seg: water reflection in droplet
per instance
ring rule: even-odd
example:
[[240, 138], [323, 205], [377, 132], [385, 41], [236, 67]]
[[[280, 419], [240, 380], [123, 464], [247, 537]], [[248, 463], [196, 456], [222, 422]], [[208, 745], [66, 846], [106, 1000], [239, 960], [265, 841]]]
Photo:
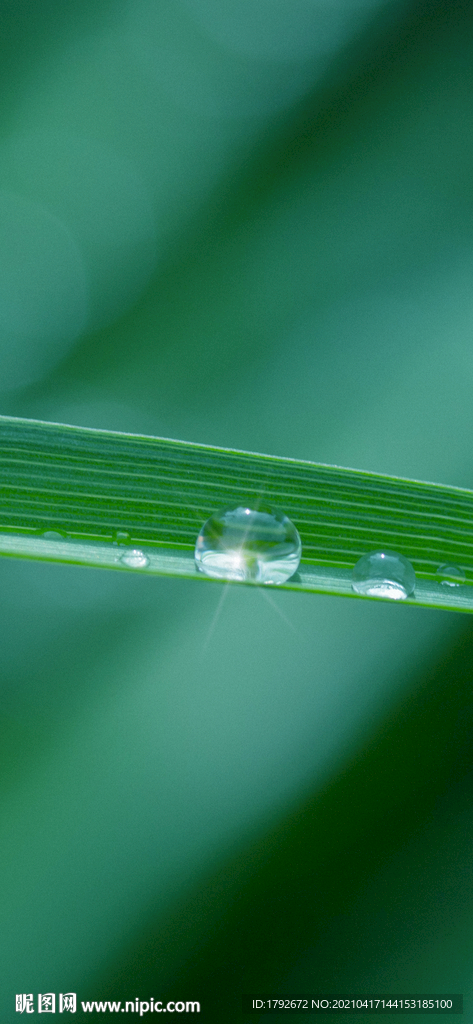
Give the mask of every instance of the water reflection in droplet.
[[367, 596], [373, 596], [395, 600], [403, 600], [414, 592], [416, 578], [413, 566], [404, 556], [395, 552], [378, 550], [363, 555], [355, 565], [352, 575], [352, 588], [356, 593]]
[[301, 554], [301, 541], [296, 527], [284, 513], [265, 506], [253, 509], [245, 505], [220, 509], [206, 521], [198, 535], [195, 550], [196, 567], [208, 577], [238, 581], [277, 584], [285, 582], [295, 573], [299, 565]]
[[442, 585], [451, 587], [455, 587], [465, 582], [465, 574], [463, 570], [454, 564], [446, 563], [439, 566], [437, 573], [437, 577]]
[[149, 559], [140, 549], [128, 549], [120, 558], [120, 562], [131, 568], [145, 568], [149, 563]]

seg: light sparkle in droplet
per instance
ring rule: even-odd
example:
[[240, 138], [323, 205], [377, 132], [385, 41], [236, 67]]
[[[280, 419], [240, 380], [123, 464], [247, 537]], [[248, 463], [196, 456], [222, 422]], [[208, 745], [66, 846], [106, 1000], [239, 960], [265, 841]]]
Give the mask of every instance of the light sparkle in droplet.
[[244, 504], [221, 509], [213, 514], [204, 524], [197, 538], [195, 550], [195, 560], [197, 569], [208, 577], [245, 582], [252, 582], [268, 584], [280, 584], [285, 582], [298, 570], [301, 554], [301, 541], [296, 527], [284, 513], [262, 504], [256, 510]]

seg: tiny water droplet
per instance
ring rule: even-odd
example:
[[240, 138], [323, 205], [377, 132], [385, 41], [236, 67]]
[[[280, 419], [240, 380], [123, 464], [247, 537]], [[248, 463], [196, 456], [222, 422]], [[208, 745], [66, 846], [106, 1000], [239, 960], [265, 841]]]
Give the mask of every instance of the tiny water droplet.
[[120, 558], [120, 562], [131, 568], [141, 568], [145, 567], [150, 563], [148, 558], [140, 549], [128, 549]]
[[352, 588], [356, 593], [368, 596], [374, 596], [396, 600], [401, 600], [406, 598], [414, 592], [416, 578], [413, 566], [403, 555], [390, 551], [374, 551], [362, 556], [354, 567], [352, 575]]
[[114, 530], [113, 533], [113, 544], [116, 546], [126, 545], [130, 543], [130, 536], [129, 532], [122, 530]]
[[203, 525], [197, 538], [195, 550], [195, 561], [198, 570], [212, 578], [263, 583], [281, 584], [289, 579], [297, 570], [301, 556], [301, 541], [297, 529], [285, 514], [265, 505], [252, 509], [244, 505], [224, 508], [214, 513]]
[[447, 564], [442, 564], [437, 571], [437, 577], [439, 578], [442, 585], [451, 587], [455, 587], [465, 582], [465, 572], [457, 566], [449, 563]]
[[58, 531], [48, 530], [41, 533], [42, 537], [47, 540], [52, 540], [61, 541], [66, 538], [66, 534], [65, 534]]

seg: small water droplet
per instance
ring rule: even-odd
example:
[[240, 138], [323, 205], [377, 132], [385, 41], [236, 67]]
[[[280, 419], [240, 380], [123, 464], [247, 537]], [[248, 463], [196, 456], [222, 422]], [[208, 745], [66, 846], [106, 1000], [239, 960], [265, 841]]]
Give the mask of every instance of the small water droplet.
[[413, 566], [403, 555], [390, 551], [374, 551], [362, 556], [354, 567], [352, 575], [352, 588], [356, 593], [368, 596], [374, 596], [396, 600], [401, 600], [406, 598], [414, 592], [416, 578]]
[[57, 541], [61, 541], [66, 538], [66, 534], [60, 532], [58, 531], [48, 530], [41, 533], [42, 537], [47, 540], [53, 541], [53, 540]]
[[205, 522], [198, 535], [195, 550], [196, 567], [207, 576], [220, 579], [278, 584], [285, 582], [297, 571], [301, 556], [301, 541], [297, 529], [285, 514], [264, 505], [255, 510], [244, 505], [226, 507], [216, 512]]
[[113, 533], [113, 543], [115, 546], [128, 545], [130, 542], [130, 536], [129, 532], [122, 530], [114, 530]]
[[145, 567], [150, 563], [148, 558], [140, 549], [128, 549], [120, 558], [120, 562], [131, 568], [141, 568]]
[[437, 577], [439, 578], [442, 585], [451, 587], [455, 587], [465, 582], [465, 572], [457, 566], [449, 563], [447, 564], [442, 564], [437, 571]]

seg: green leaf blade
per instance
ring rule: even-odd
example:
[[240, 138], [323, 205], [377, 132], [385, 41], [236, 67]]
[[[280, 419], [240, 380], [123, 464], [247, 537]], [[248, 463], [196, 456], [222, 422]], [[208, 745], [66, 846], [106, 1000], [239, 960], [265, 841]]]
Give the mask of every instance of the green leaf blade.
[[[470, 490], [289, 459], [162, 439], [0, 416], [0, 554], [130, 570], [121, 561], [122, 551], [116, 541], [116, 531], [129, 534], [129, 545], [144, 550], [148, 559], [147, 572], [204, 580], [194, 567], [193, 555], [196, 536], [203, 522], [218, 508], [233, 503], [258, 504], [261, 500], [283, 510], [298, 527], [303, 547], [300, 570], [284, 588], [354, 596], [350, 580], [352, 568], [361, 555], [375, 549], [395, 550], [412, 561], [418, 581], [411, 603], [463, 611], [473, 611], [473, 494]], [[435, 577], [439, 564], [454, 563], [464, 569], [466, 585], [446, 587]], [[52, 530], [64, 535], [61, 540], [43, 537]]]

